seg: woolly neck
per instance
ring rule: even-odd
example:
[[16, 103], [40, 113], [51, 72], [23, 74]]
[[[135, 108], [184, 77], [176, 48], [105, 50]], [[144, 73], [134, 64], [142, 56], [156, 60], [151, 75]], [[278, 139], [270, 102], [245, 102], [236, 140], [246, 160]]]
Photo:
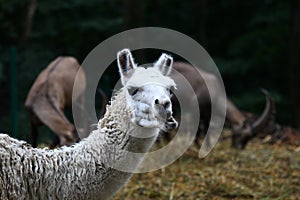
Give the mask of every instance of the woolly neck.
[[105, 129], [109, 128], [113, 129], [120, 130], [124, 132], [128, 131], [129, 126], [135, 125], [131, 122], [131, 110], [129, 106], [126, 97], [126, 92], [124, 88], [122, 88], [112, 99], [110, 105], [107, 105], [106, 110], [107, 110], [104, 116], [98, 123], [98, 129]]
[[[80, 142], [79, 149], [83, 148], [92, 150], [96, 160], [99, 159], [99, 162], [106, 163], [119, 162], [117, 169], [120, 169], [120, 165], [126, 165], [124, 170], [133, 172], [143, 158], [143, 153], [148, 152], [159, 133], [159, 128], [147, 128], [138, 126], [131, 121], [131, 111], [126, 98], [126, 89], [122, 88], [112, 99], [111, 103], [107, 106], [105, 115], [98, 123], [98, 129], [92, 132], [89, 137]], [[137, 135], [141, 133], [151, 136], [147, 138], [139, 138], [132, 135], [133, 131]], [[110, 158], [113, 154], [117, 158]], [[131, 153], [139, 153], [136, 155], [131, 155]], [[133, 162], [131, 164], [129, 160]], [[106, 154], [106, 156], [102, 155]]]

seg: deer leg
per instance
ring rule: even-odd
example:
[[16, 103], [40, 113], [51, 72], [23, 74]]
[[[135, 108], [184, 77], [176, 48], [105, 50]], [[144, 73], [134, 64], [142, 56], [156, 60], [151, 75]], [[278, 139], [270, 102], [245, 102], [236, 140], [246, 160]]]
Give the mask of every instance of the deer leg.
[[211, 120], [207, 120], [208, 118], [203, 117], [204, 119], [199, 121], [198, 128], [195, 140], [195, 143], [197, 147], [201, 147], [201, 143], [203, 139], [207, 133], [210, 121]]
[[32, 147], [36, 148], [37, 146], [38, 129], [38, 128], [37, 124], [32, 121], [31, 122], [31, 128], [32, 142]]
[[53, 149], [57, 147], [58, 145], [59, 147], [60, 141], [60, 140], [58, 136], [56, 134], [54, 138], [52, 141], [52, 144], [48, 147], [51, 149]]

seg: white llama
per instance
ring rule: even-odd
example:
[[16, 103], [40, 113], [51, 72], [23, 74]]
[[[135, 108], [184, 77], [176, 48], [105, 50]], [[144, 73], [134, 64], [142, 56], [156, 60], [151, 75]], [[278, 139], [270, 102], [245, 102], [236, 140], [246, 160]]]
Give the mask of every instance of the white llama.
[[155, 140], [160, 130], [170, 130], [177, 127], [177, 123], [172, 116], [172, 108], [170, 98], [170, 88], [175, 86], [174, 81], [167, 76], [172, 69], [173, 58], [163, 53], [153, 67], [145, 68], [136, 66], [129, 50], [125, 49], [118, 53], [117, 59], [123, 87], [112, 100], [103, 119], [99, 121], [97, 130], [93, 131], [87, 138], [71, 147], [63, 147], [55, 150], [33, 148], [26, 143], [12, 138], [4, 134], [0, 134], [0, 199], [74, 199], [109, 199], [125, 184], [142, 161], [144, 157], [140, 156], [132, 158], [123, 152], [147, 152]]

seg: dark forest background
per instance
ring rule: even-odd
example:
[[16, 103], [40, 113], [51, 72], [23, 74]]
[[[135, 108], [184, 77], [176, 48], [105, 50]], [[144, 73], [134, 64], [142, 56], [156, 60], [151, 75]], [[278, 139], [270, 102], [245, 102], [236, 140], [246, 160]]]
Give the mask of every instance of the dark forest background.
[[242, 109], [255, 113], [260, 113], [264, 105], [264, 97], [259, 91], [260, 87], [268, 89], [275, 101], [277, 110], [276, 118], [278, 122], [300, 128], [300, 70], [300, 2], [296, 0], [254, 0], [250, 1], [232, 0], [201, 0], [193, 1], [171, 0], [67, 0], [8, 0], [0, 0], [0, 132], [11, 132], [13, 127], [11, 121], [11, 102], [10, 95], [13, 90], [10, 86], [13, 77], [10, 76], [10, 66], [12, 51], [12, 47], [16, 48], [17, 84], [17, 91], [19, 137], [25, 138], [29, 137], [29, 119], [23, 105], [28, 91], [37, 75], [44, 68], [56, 57], [60, 55], [69, 55], [74, 56], [81, 62], [94, 47], [109, 37], [120, 32], [131, 28], [147, 26], [165, 27], [179, 31], [198, 41], [208, 52], [216, 63], [222, 75], [228, 96]]

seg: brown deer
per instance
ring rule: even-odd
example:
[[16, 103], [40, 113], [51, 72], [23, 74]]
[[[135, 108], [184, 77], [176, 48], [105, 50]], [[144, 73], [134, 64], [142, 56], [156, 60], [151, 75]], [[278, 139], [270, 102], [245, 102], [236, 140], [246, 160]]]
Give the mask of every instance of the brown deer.
[[[30, 114], [30, 117], [32, 129], [32, 146], [37, 147], [38, 127], [43, 124], [49, 127], [57, 136], [51, 147], [55, 147], [58, 143], [61, 145], [70, 145], [80, 140], [79, 137], [73, 124], [68, 120], [64, 114], [64, 108], [72, 106], [72, 95], [78, 100], [82, 100], [84, 91], [86, 86], [86, 79], [84, 71], [80, 67], [80, 65], [74, 57], [61, 57], [63, 56], [57, 58], [48, 65], [39, 75], [36, 79], [31, 88], [26, 99], [25, 106]], [[73, 92], [73, 86], [76, 76], [81, 83], [79, 88]]]
[[[249, 140], [254, 137], [258, 130], [262, 128], [266, 123], [271, 118], [274, 111], [274, 106], [272, 100], [267, 91], [262, 90], [266, 97], [266, 105], [263, 113], [252, 123], [248, 122], [247, 118], [234, 104], [231, 100], [227, 98], [226, 117], [227, 120], [230, 124], [233, 130], [232, 141], [233, 147], [238, 148], [244, 148]], [[182, 74], [188, 81], [196, 94], [201, 112], [201, 120], [204, 125], [203, 130], [205, 133], [207, 129], [210, 122], [211, 108], [211, 98], [209, 93], [205, 82], [202, 76], [205, 76], [206, 80], [210, 82], [210, 84], [215, 86], [219, 85], [219, 81], [217, 77], [213, 74], [199, 69], [199, 73], [191, 64], [180, 62], [174, 62], [173, 69]], [[199, 134], [202, 130], [198, 129], [196, 144], [198, 142]], [[175, 101], [174, 110], [179, 107], [178, 102]], [[177, 77], [173, 74], [172, 78], [176, 81]], [[218, 95], [218, 93], [214, 93], [211, 95]], [[185, 97], [190, 98], [189, 95]]]

